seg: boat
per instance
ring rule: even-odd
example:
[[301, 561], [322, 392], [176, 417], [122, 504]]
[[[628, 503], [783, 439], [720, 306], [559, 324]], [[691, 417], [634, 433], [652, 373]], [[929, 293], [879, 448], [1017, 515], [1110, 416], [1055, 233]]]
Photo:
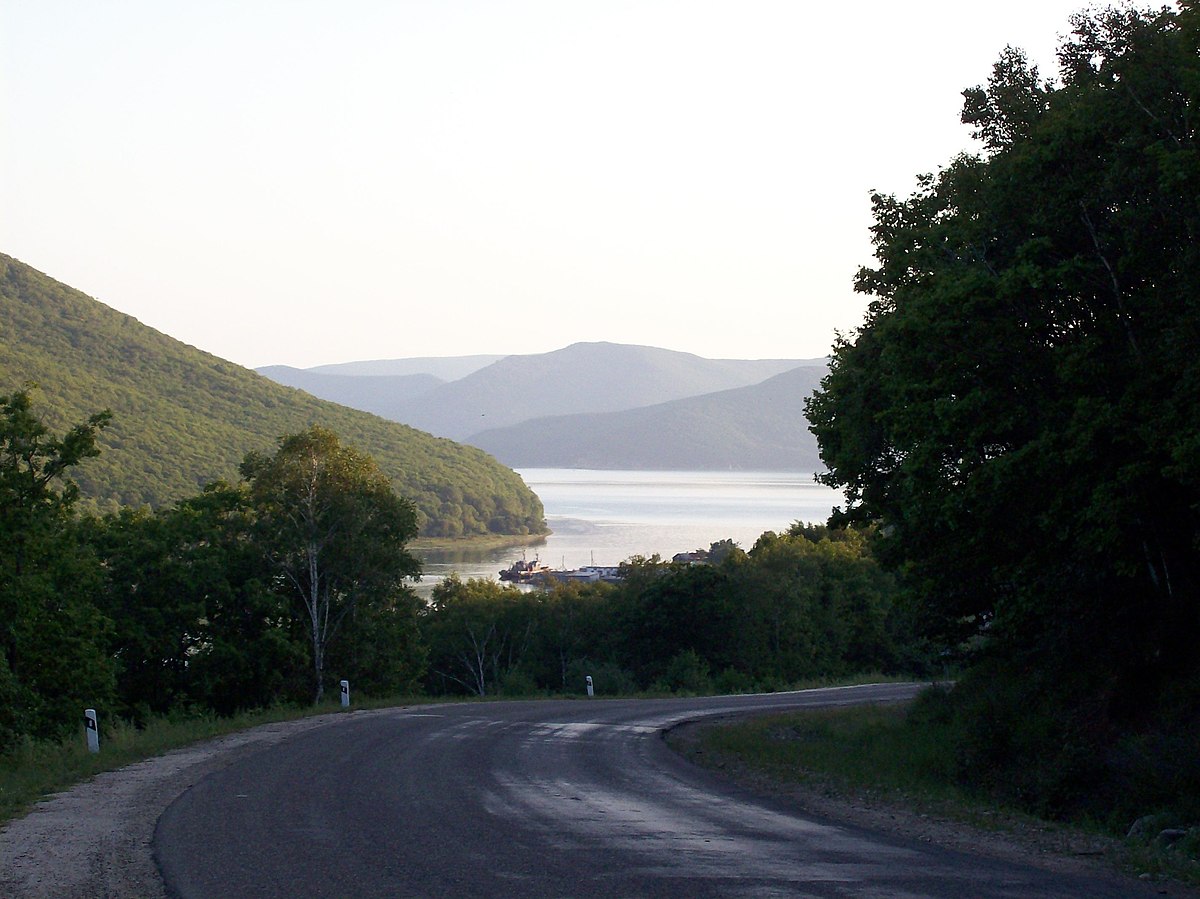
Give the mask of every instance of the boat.
[[543, 587], [550, 586], [554, 583], [590, 583], [603, 582], [613, 584], [620, 583], [622, 579], [620, 566], [600, 566], [592, 565], [570, 570], [563, 569], [553, 570], [547, 568], [534, 574], [530, 580], [533, 585]]
[[532, 562], [526, 561], [523, 554], [522, 560], [514, 561], [510, 567], [499, 571], [499, 580], [508, 582], [528, 584], [540, 575], [551, 570], [549, 566], [542, 565], [537, 556]]

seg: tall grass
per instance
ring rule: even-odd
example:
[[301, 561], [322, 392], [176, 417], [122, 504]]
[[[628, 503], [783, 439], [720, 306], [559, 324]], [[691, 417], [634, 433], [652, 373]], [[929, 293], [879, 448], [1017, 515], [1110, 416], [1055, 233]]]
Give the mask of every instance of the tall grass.
[[930, 801], [966, 802], [967, 798], [953, 781], [953, 763], [948, 736], [938, 724], [917, 728], [906, 725], [907, 706], [888, 704], [776, 714], [707, 730], [702, 739], [704, 750], [731, 757], [782, 782], [835, 785], [853, 789], [895, 793]]

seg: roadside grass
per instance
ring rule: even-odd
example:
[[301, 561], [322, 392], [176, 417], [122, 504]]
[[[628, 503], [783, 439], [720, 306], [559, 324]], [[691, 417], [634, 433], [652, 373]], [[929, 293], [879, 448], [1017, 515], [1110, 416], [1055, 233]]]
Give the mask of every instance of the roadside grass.
[[[340, 712], [340, 701], [330, 701], [320, 705], [282, 706], [225, 717], [208, 714], [156, 717], [140, 728], [121, 720], [101, 723], [100, 753], [88, 752], [82, 725], [77, 734], [59, 741], [25, 740], [0, 756], [0, 825], [19, 816], [40, 799], [97, 775], [195, 743], [266, 724]], [[431, 698], [395, 697], [374, 699], [355, 698], [354, 710], [432, 702]]]
[[995, 832], [1072, 833], [1101, 841], [1110, 848], [1102, 852], [1113, 863], [1131, 873], [1176, 880], [1195, 886], [1200, 885], [1200, 865], [1186, 846], [1171, 848], [1131, 840], [1087, 820], [1068, 824], [1039, 818], [974, 795], [956, 783], [953, 734], [948, 723], [921, 716], [908, 716], [909, 702], [774, 714], [703, 728], [694, 747], [676, 746], [699, 764], [744, 774], [771, 785], [797, 785], [843, 801], [862, 799]]
[[969, 798], [953, 783], [953, 761], [947, 750], [949, 736], [944, 727], [934, 724], [917, 729], [906, 725], [907, 705], [896, 703], [778, 714], [716, 727], [706, 731], [702, 739], [704, 750], [731, 757], [779, 782], [891, 794], [928, 803], [970, 803]]

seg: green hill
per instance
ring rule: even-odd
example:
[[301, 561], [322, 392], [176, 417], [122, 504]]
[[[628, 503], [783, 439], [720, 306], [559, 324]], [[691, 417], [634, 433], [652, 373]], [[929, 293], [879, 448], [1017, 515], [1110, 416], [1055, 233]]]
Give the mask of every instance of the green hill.
[[102, 456], [85, 463], [74, 475], [85, 497], [99, 509], [126, 505], [160, 506], [197, 493], [205, 483], [220, 478], [235, 479], [239, 462], [249, 450], [273, 452], [279, 437], [317, 423], [336, 431], [343, 441], [368, 452], [392, 478], [398, 492], [411, 499], [422, 513], [423, 535], [528, 534], [544, 530], [542, 504], [517, 475], [480, 451], [311, 396], [174, 340], [7, 256], [0, 254], [0, 394], [11, 392], [31, 380], [40, 386], [34, 397], [43, 420], [56, 432], [108, 407], [115, 421], [101, 436]]

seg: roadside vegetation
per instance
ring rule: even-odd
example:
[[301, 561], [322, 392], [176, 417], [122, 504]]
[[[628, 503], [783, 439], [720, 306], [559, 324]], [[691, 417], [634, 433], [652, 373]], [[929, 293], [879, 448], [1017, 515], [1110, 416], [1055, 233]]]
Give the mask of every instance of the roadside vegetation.
[[[962, 739], [949, 705], [947, 687], [933, 687], [910, 704], [890, 704], [776, 714], [730, 723], [701, 725], [696, 735], [687, 741], [671, 736], [672, 745], [697, 763], [747, 781], [753, 788], [795, 793], [801, 803], [820, 803], [816, 808], [836, 816], [846, 808], [865, 806], [892, 821], [900, 814], [916, 817], [919, 827], [932, 821], [960, 824], [1029, 845], [1030, 851], [1101, 857], [1132, 874], [1169, 878], [1200, 886], [1200, 828], [1175, 829], [1178, 820], [1169, 814], [1140, 817], [1130, 826], [1083, 816], [1068, 820], [1035, 815], [1026, 804], [1002, 801], [978, 791], [972, 776], [964, 773], [956, 750]], [[1165, 828], [1172, 834], [1165, 840], [1160, 835]]]
[[489, 581], [447, 579], [435, 587], [430, 603], [418, 615], [428, 661], [425, 686], [431, 694], [518, 695], [580, 692], [588, 675], [600, 695], [652, 692], [727, 693], [781, 690], [806, 679], [843, 677], [865, 671], [923, 675], [934, 668], [928, 649], [912, 637], [909, 621], [895, 603], [896, 581], [875, 562], [864, 530], [797, 524], [783, 534], [765, 533], [747, 552], [725, 540], [710, 547], [708, 564], [667, 564], [656, 558], [634, 558], [621, 566], [621, 583], [561, 584], [532, 593]]
[[986, 85], [965, 90], [962, 117], [982, 147], [919, 179], [915, 194], [873, 197], [876, 265], [861, 270], [856, 287], [871, 299], [864, 323], [836, 344], [829, 374], [806, 408], [829, 472], [822, 480], [846, 491], [848, 502], [832, 522], [874, 526], [876, 557], [899, 578], [900, 604], [912, 610], [919, 633], [962, 666], [953, 689], [921, 705], [921, 726], [904, 726], [905, 741], [940, 731], [946, 754], [936, 770], [967, 795], [1058, 821], [1088, 822], [1121, 836], [1139, 824], [1149, 839], [1195, 852], [1200, 814], [1200, 442], [1200, 146], [1200, 6], [1185, 2], [1146, 11], [1128, 5], [1076, 15], [1059, 52], [1059, 82], [1047, 83], [1019, 49], [1004, 50]]

